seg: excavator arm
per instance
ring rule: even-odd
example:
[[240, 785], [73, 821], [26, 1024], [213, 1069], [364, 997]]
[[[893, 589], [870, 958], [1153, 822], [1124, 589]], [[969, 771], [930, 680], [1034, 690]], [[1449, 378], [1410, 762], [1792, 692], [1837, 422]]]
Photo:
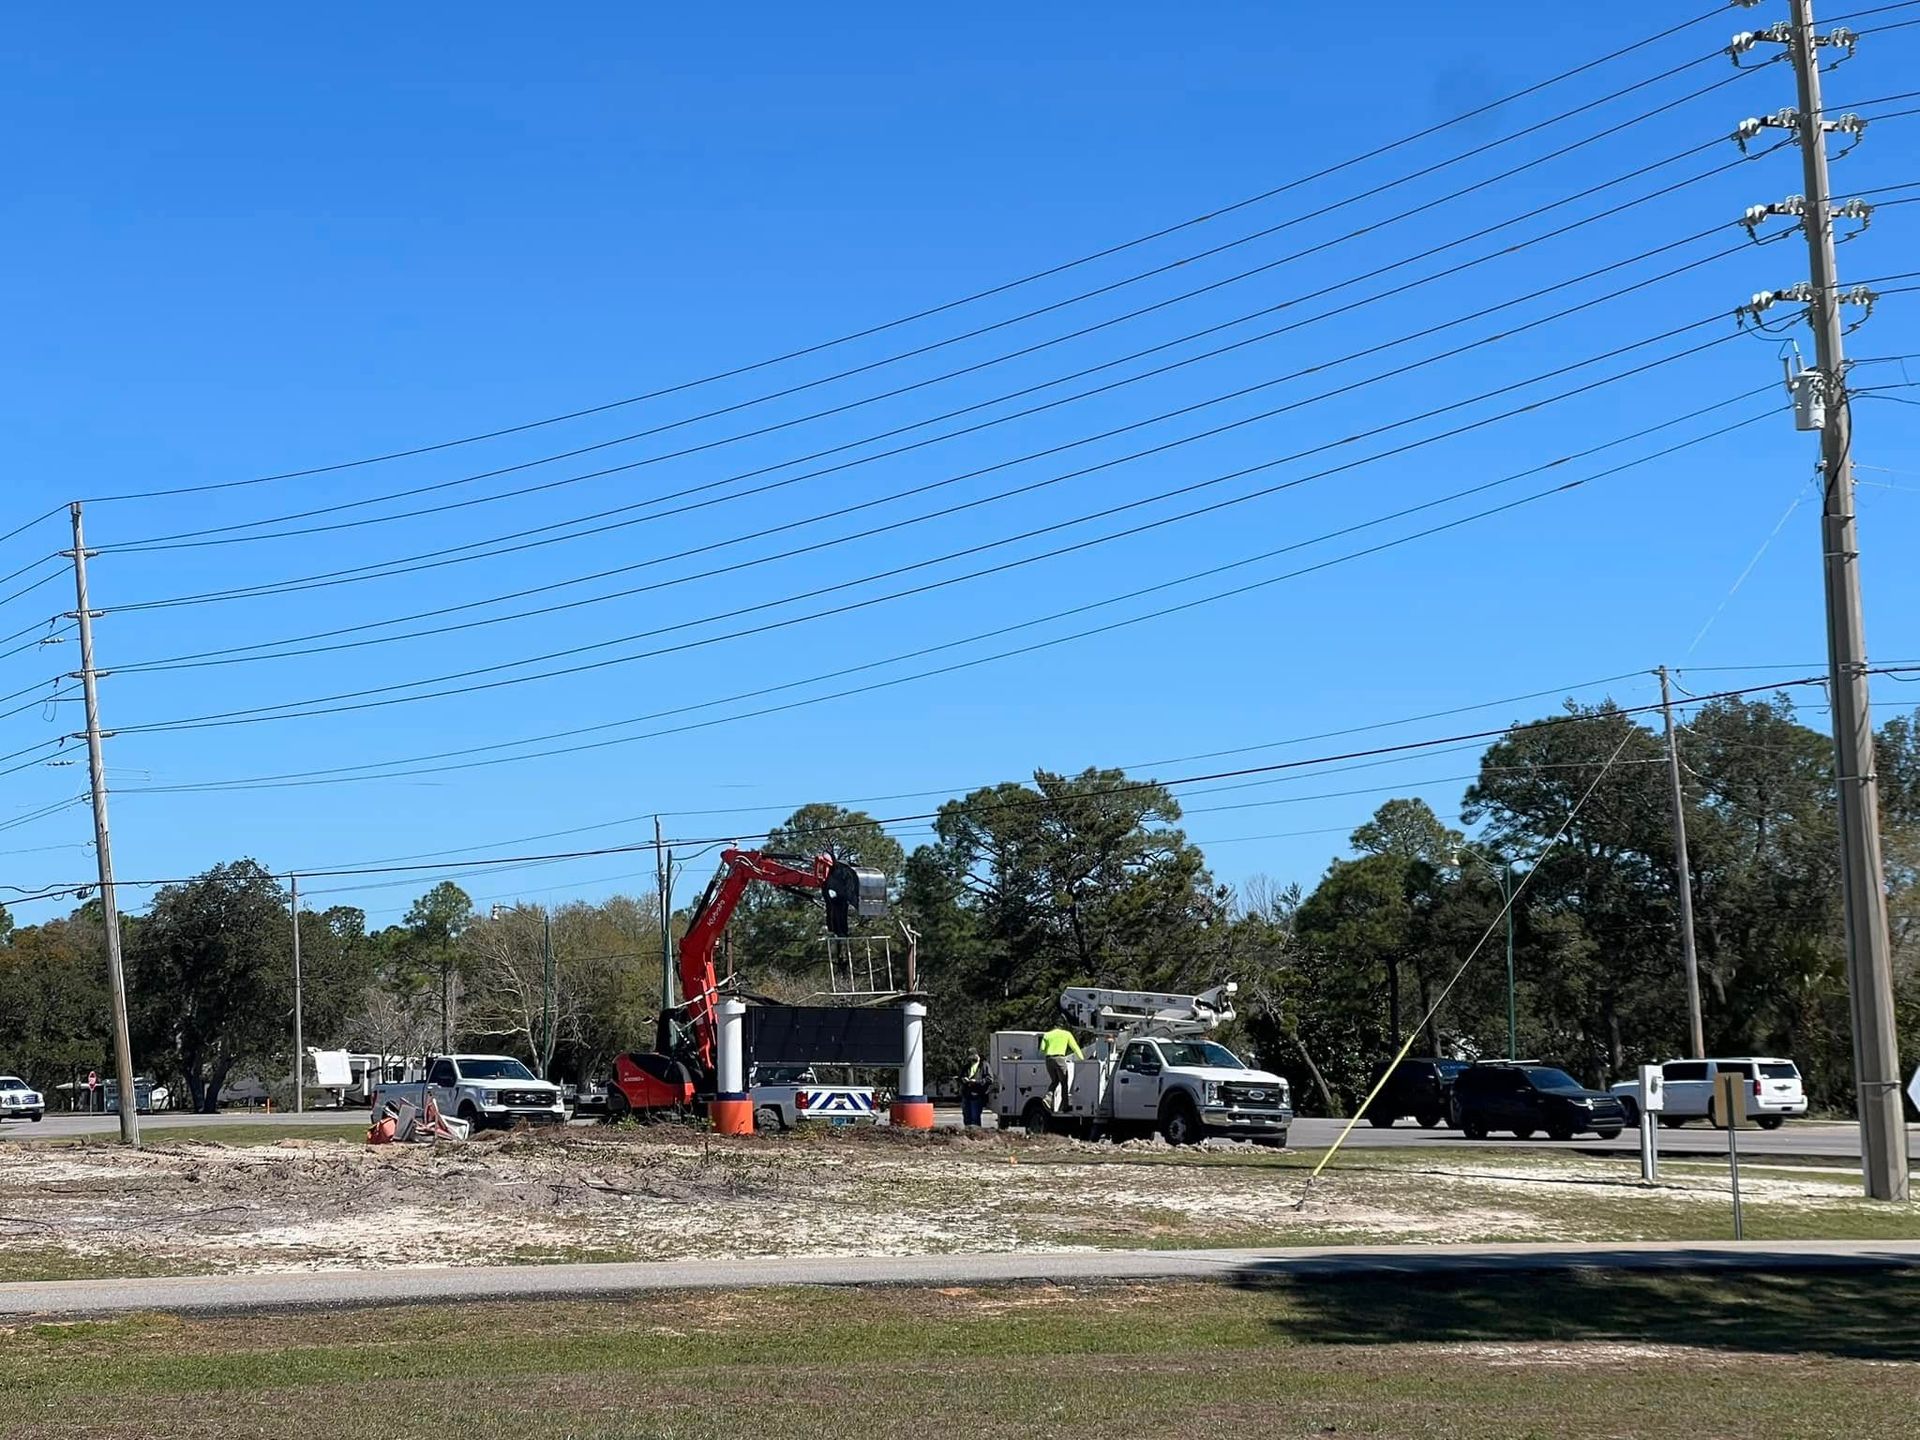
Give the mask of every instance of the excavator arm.
[[757, 883], [783, 889], [821, 892], [825, 901], [827, 930], [834, 935], [847, 936], [854, 916], [879, 916], [886, 912], [885, 878], [880, 872], [839, 861], [828, 853], [809, 857], [730, 848], [721, 853], [719, 868], [697, 904], [679, 947], [677, 969], [681, 1002], [672, 1015], [662, 1015], [656, 1053], [617, 1057], [615, 1082], [630, 1109], [643, 1110], [689, 1103], [698, 1090], [711, 1089], [717, 1056], [717, 1011], [721, 986], [714, 959], [726, 927], [749, 887]]

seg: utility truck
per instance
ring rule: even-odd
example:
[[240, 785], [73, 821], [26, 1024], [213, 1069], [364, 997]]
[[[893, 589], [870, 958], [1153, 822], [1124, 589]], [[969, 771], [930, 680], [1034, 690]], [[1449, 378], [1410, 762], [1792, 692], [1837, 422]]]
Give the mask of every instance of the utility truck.
[[1284, 1146], [1293, 1116], [1288, 1083], [1279, 1076], [1246, 1067], [1228, 1048], [1206, 1037], [1235, 1017], [1231, 1002], [1238, 986], [1229, 981], [1196, 995], [1086, 987], [1064, 990], [1059, 1007], [1070, 1024], [1093, 1035], [1083, 1059], [1068, 1059], [1064, 1094], [1055, 1089], [1041, 1047], [1041, 1032], [1001, 1031], [992, 1036], [991, 1077], [994, 1108], [1002, 1128], [1022, 1126], [1030, 1133], [1064, 1133], [1086, 1138], [1128, 1139], [1157, 1133], [1173, 1145], [1198, 1143], [1211, 1136], [1228, 1136]]

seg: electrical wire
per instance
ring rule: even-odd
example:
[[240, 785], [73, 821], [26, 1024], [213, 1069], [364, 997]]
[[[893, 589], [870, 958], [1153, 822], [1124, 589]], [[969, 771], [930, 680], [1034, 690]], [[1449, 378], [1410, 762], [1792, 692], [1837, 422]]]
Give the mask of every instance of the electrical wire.
[[[1717, 15], [1717, 8], [1458, 115], [1353, 157], [1178, 223], [921, 311], [758, 361], [617, 400], [459, 438], [318, 466], [237, 480], [94, 497], [99, 502], [141, 500], [245, 487], [338, 472], [465, 446], [583, 418], [755, 372], [910, 324], [1080, 267], [1279, 196], [1384, 155], [1655, 44]], [[1716, 50], [1638, 83], [1550, 118], [1340, 203], [1351, 204], [1526, 136], [1721, 57], [1724, 51]], [[1144, 274], [1059, 303], [1065, 305], [1143, 278]], [[1146, 274], [1189, 264], [1212, 251], [1197, 257], [1186, 257]], [[1018, 316], [1011, 324], [1042, 312]]]
[[[187, 719], [120, 727], [123, 734], [200, 727], [208, 723], [248, 718], [281, 719], [367, 708], [377, 705], [408, 703], [455, 694], [467, 694], [567, 675], [725, 642], [844, 614], [963, 583], [1054, 558], [1207, 513], [1305, 483], [1299, 478], [1247, 495], [1155, 521], [1128, 530], [1039, 553], [1012, 561], [798, 616], [787, 617], [719, 635], [581, 665], [573, 665], [522, 676], [413, 695], [395, 696], [394, 692], [491, 675], [528, 665], [603, 651], [611, 647], [759, 612], [806, 597], [790, 596], [710, 616], [522, 658], [392, 684], [238, 710], [191, 717]], [[1490, 392], [1322, 444], [1305, 453], [1319, 453], [1400, 429], [1439, 414], [1461, 409], [1495, 395], [1520, 389], [1552, 376], [1564, 374], [1641, 347], [1631, 345], [1617, 348], [1538, 377], [1533, 377]], [[1645, 374], [1653, 365], [1646, 364], [1537, 400], [1500, 416], [1483, 418], [1473, 429], [1550, 405], [1618, 380]], [[887, 574], [899, 574], [995, 546], [986, 545], [902, 567]], [[1722, 336], [1690, 350], [1664, 357], [1654, 363], [1669, 363], [1725, 342], [1731, 336]], [[812, 594], [823, 595], [872, 581], [876, 576], [817, 588]], [[1717, 321], [1719, 316], [1706, 321], [1696, 322], [1655, 338], [1663, 340]], [[1237, 473], [1256, 473], [1301, 456], [1290, 456], [1280, 460], [1262, 462]], [[1431, 443], [1461, 432], [1453, 431], [1401, 447], [1402, 451]], [[392, 698], [367, 704], [343, 705], [338, 702], [357, 701], [384, 695]], [[1108, 514], [1135, 508], [1150, 501], [1140, 501], [1113, 508]], [[1036, 535], [1079, 521], [1067, 521], [1031, 532]], [[1213, 482], [1200, 482], [1185, 489], [1196, 489]]]
[[[528, 551], [588, 536], [602, 536], [639, 524], [704, 507], [695, 505], [611, 524], [603, 524], [577, 534], [536, 539], [517, 539], [555, 526], [524, 528], [509, 535], [414, 555], [413, 559], [334, 569], [289, 579], [122, 603], [114, 608], [125, 612], [252, 599], [267, 595], [293, 593], [374, 579], [382, 579]], [[1083, 436], [904, 490], [898, 490], [871, 505], [917, 495], [1118, 436], [1284, 384], [1308, 374], [1393, 348], [1398, 344], [1451, 327], [1455, 320], [1324, 361], [1317, 365], [1139, 419], [1087, 436]], [[1301, 401], [1274, 408], [1109, 460], [1080, 474], [1142, 458], [1258, 423], [1308, 403], [1352, 392], [1361, 385], [1397, 378], [1424, 365], [1438, 363], [1457, 354], [1462, 347], [1455, 348], [1331, 391], [1320, 392]], [[1745, 246], [1735, 246], [1717, 256], [1710, 256], [1642, 282], [1649, 285], [1744, 250]], [[745, 493], [761, 493], [829, 472], [820, 470]], [[1587, 307], [1583, 305], [1537, 319], [1525, 328], [1536, 328]], [[591, 579], [622, 573], [634, 567], [615, 567], [586, 578]], [[719, 547], [708, 546], [666, 558], [679, 558]], [[653, 502], [643, 502], [604, 513], [618, 514]], [[1522, 332], [1518, 329], [1483, 339], [1480, 343]], [[1591, 304], [1619, 298], [1617, 292]], [[1695, 240], [1715, 231], [1706, 231], [1687, 239]], [[534, 587], [530, 594], [554, 587]]]
[[[1712, 438], [1705, 435], [1650, 456], [1495, 507], [1311, 565], [1175, 605], [1008, 650], [823, 695], [643, 733], [484, 760], [394, 769], [385, 767], [537, 743], [737, 703], [920, 658], [1132, 599], [1270, 558], [1254, 556], [1035, 619], [808, 678], [601, 725], [437, 755], [242, 780], [148, 788], [148, 793], [264, 788], [284, 788], [455, 771], [601, 749], [792, 710], [832, 699], [841, 699], [1039, 651], [1197, 608], [1423, 539], [1574, 489]], [[1317, 537], [1277, 549], [1276, 555], [1330, 537]], [[1378, 522], [1370, 521], [1346, 528], [1356, 530]], [[1770, 417], [1762, 415], [1740, 424], [1745, 425]]]
[[[470, 610], [567, 587], [580, 581], [630, 573], [811, 526], [828, 517], [816, 514], [599, 571], [588, 577], [577, 577], [404, 616], [390, 617], [315, 633], [119, 664], [116, 668], [127, 673], [284, 659], [433, 637], [562, 612], [732, 574], [854, 542], [870, 542], [875, 537], [963, 513], [1099, 473], [1317, 403], [1455, 356], [1458, 346], [1411, 364], [1329, 391], [1325, 391], [1186, 437], [1077, 468], [882, 525], [870, 525], [819, 541], [638, 586], [461, 623], [331, 644], [307, 645], [306, 641], [330, 639]], [[1499, 304], [1483, 305], [1422, 331], [1302, 370], [1287, 378], [1297, 378], [1525, 303], [1714, 233], [1709, 231]], [[993, 542], [829, 587], [841, 589], [1032, 537], [1243, 477], [1251, 471], [1240, 470]], [[945, 487], [1020, 462], [1008, 461], [956, 476], [947, 476], [861, 504], [835, 507], [831, 514], [836, 518]], [[1589, 309], [1594, 302], [1589, 301], [1537, 318], [1521, 327], [1473, 343], [1481, 346]], [[1265, 469], [1310, 456], [1330, 447], [1322, 445], [1275, 458], [1253, 469]], [[1744, 248], [1737, 246], [1683, 268], [1690, 269], [1731, 255]], [[140, 609], [156, 602], [134, 602], [118, 609]], [[800, 599], [827, 592], [818, 590], [785, 598]], [[1631, 378], [1641, 372], [1636, 368], [1619, 378]], [[1417, 419], [1432, 418], [1431, 411]]]
[[[440, 491], [637, 441], [763, 403], [760, 398], [549, 456], [410, 489], [262, 519], [143, 538], [101, 548], [115, 552], [248, 543], [382, 524], [507, 500], [692, 456], [856, 410], [1015, 360], [1105, 330], [1276, 269], [1371, 234], [1402, 220], [1423, 216], [1457, 199], [1481, 196], [1487, 188], [1609, 138], [1628, 127], [1669, 114], [1672, 106], [1660, 106], [1496, 175], [1475, 182], [1382, 219], [1226, 277], [1084, 327], [921, 380], [774, 423], [607, 468], [508, 491], [384, 516], [255, 534], [231, 534]], [[935, 416], [709, 484], [703, 490], [841, 452], [1062, 384], [1288, 308], [1309, 297], [1302, 295], [1173, 339], [1126, 356]], [[1678, 154], [1517, 216], [1503, 217], [1498, 223], [1324, 289], [1336, 289], [1378, 276], [1544, 214], [1721, 144], [1725, 137], [1717, 137]], [[1743, 155], [1711, 170], [1546, 235], [1531, 243], [1538, 243], [1731, 170], [1770, 151]], [[1740, 70], [1674, 102], [1679, 105], [1708, 94], [1753, 71]], [[1041, 407], [1048, 410], [1114, 387], [1103, 387]], [[1474, 263], [1501, 258], [1523, 247], [1510, 245]], [[1462, 266], [1428, 278], [1428, 283], [1472, 267]], [[1310, 211], [1277, 228], [1286, 228], [1320, 212]], [[1166, 372], [1155, 370], [1119, 383], [1129, 383]], [[1244, 345], [1287, 332], [1285, 328], [1239, 344]], [[1226, 351], [1217, 350], [1179, 364], [1191, 364]], [[800, 388], [844, 378], [842, 374]], [[1017, 415], [990, 422], [996, 425], [1021, 416]], [[785, 398], [787, 391], [768, 398]]]
[[[1508, 740], [1518, 732], [1628, 718], [1663, 710], [1661, 701], [1634, 706], [1615, 706], [1593, 713], [1550, 716], [1497, 729], [1454, 734], [1335, 754], [1172, 778], [1135, 780], [1076, 792], [1076, 799], [1107, 798], [1338, 763], [1425, 751], [1475, 742]], [[654, 851], [654, 840], [546, 854], [458, 859], [436, 864], [385, 865], [365, 867], [293, 867], [302, 878], [329, 878], [554, 862]], [[1799, 679], [1725, 690], [1695, 697], [1696, 705], [1725, 700], [1763, 691], [1823, 685], [1824, 677], [1810, 676]], [[846, 828], [886, 827], [941, 819], [941, 810], [815, 826], [823, 833]], [[1051, 796], [1034, 794], [974, 801], [973, 809], [993, 812], [1041, 807], [1055, 803]], [[675, 848], [730, 843], [734, 836], [665, 837], [660, 843]], [[139, 887], [184, 883], [188, 876], [156, 879], [116, 880], [116, 886]], [[1567, 762], [1567, 768], [1585, 768], [1600, 761]], [[1886, 667], [1869, 667], [1869, 674], [1889, 673]], [[46, 887], [59, 894], [75, 886]], [[1439, 779], [1419, 783], [1449, 783]], [[1252, 808], [1237, 804], [1227, 808]]]

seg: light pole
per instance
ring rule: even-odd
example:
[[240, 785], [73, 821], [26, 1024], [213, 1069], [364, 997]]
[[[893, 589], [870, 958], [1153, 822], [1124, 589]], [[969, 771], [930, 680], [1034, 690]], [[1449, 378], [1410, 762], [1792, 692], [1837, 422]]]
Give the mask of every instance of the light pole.
[[1508, 1028], [1508, 1059], [1517, 1059], [1517, 1020], [1515, 958], [1515, 936], [1513, 906], [1513, 870], [1512, 861], [1489, 855], [1471, 846], [1463, 845], [1456, 850], [1456, 861], [1464, 871], [1466, 856], [1478, 859], [1500, 879], [1506, 935], [1506, 965]]

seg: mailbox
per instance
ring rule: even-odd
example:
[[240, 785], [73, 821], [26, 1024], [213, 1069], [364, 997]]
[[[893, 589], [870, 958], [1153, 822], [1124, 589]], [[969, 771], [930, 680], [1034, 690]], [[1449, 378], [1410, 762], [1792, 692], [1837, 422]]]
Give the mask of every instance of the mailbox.
[[1639, 1073], [1641, 1108], [1644, 1113], [1657, 1113], [1664, 1111], [1663, 1069], [1658, 1065], [1641, 1065]]

